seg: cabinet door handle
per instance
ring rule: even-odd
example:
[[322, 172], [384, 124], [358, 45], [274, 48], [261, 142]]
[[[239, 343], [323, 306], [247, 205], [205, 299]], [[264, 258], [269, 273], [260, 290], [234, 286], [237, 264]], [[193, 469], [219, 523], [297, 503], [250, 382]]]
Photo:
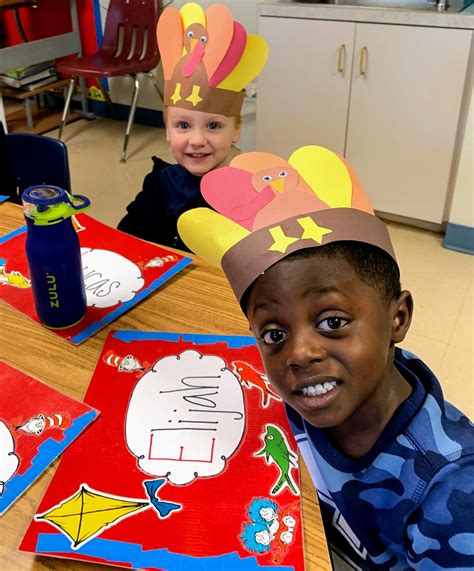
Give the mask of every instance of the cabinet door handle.
[[337, 71], [342, 74], [344, 73], [345, 66], [346, 48], [345, 44], [342, 44], [339, 49], [338, 52], [338, 58]]
[[367, 56], [368, 52], [367, 47], [364, 46], [360, 51], [360, 59], [359, 72], [361, 76], [365, 76], [366, 75], [367, 61]]

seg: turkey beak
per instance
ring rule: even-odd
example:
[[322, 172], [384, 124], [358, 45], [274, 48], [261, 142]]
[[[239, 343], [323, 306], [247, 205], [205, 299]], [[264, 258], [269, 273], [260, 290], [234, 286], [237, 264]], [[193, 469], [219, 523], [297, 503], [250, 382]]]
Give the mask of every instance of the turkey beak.
[[195, 38], [191, 38], [190, 41], [191, 52], [193, 52], [196, 45], [198, 41], [199, 40]]
[[284, 186], [285, 182], [283, 178], [279, 178], [279, 179], [272, 181], [271, 185], [277, 192], [282, 193], [283, 193], [284, 189]]

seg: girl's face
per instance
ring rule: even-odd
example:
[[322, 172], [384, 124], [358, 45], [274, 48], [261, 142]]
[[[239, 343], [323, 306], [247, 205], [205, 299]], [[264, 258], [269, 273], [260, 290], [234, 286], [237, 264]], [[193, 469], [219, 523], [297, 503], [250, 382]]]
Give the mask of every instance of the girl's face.
[[232, 144], [238, 141], [240, 137], [240, 119], [235, 117], [228, 117], [221, 115], [183, 109], [176, 107], [168, 107], [166, 114], [166, 127], [167, 139], [170, 144], [172, 153], [177, 162], [192, 174], [202, 176], [208, 172], [225, 164], [228, 158]]

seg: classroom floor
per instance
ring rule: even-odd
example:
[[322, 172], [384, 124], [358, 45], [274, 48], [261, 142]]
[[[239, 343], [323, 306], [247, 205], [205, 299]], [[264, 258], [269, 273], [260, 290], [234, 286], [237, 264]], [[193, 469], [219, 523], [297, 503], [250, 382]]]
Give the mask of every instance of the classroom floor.
[[[422, 358], [440, 379], [446, 398], [472, 418], [474, 417], [474, 368], [473, 363], [474, 299], [474, 257], [442, 248], [442, 235], [397, 224], [391, 223], [389, 228], [401, 269], [402, 286], [413, 293], [415, 304], [414, 320], [406, 340], [402, 345]], [[90, 214], [114, 227], [123, 215], [126, 207], [140, 189], [144, 177], [152, 168], [151, 156], [155, 154], [167, 161], [172, 161], [164, 130], [135, 124], [129, 143], [127, 164], [119, 163], [126, 123], [105, 119], [96, 119], [92, 121], [80, 120], [65, 127], [63, 138], [68, 147], [73, 191], [88, 196], [92, 202]], [[45, 134], [57, 137], [56, 130]]]

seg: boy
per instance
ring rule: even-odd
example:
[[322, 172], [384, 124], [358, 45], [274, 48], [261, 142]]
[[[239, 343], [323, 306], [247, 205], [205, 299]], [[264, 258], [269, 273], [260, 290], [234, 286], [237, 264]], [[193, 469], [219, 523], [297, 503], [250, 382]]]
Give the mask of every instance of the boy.
[[[441, 388], [433, 373], [415, 356], [394, 346], [405, 338], [414, 308], [410, 292], [401, 290], [399, 272], [387, 230], [373, 214], [351, 167], [341, 158], [322, 148], [308, 147], [295, 152], [288, 163], [280, 158], [282, 174], [294, 168], [328, 207], [287, 217], [284, 211], [266, 227], [246, 232], [219, 214], [201, 209], [184, 214], [177, 225], [182, 237], [194, 251], [215, 262], [219, 259], [255, 335], [269, 381], [286, 403], [288, 417], [303, 456], [317, 488], [334, 569], [431, 569], [474, 569], [474, 430], [466, 417], [443, 399]], [[248, 161], [249, 166], [257, 161], [264, 177], [263, 155]], [[331, 187], [337, 199], [334, 206]]]
[[[127, 208], [127, 213], [118, 225], [118, 229], [155, 243], [187, 250], [176, 230], [177, 219], [185, 210], [208, 205], [199, 192], [201, 176], [227, 163], [232, 144], [239, 140], [241, 125], [240, 111], [244, 96], [242, 80], [232, 80], [235, 69], [247, 84], [258, 74], [266, 59], [266, 44], [257, 36], [246, 36], [242, 26], [233, 20], [230, 12], [224, 5], [214, 4], [205, 13], [197, 4], [191, 3], [183, 6], [179, 12], [173, 6], [166, 9], [159, 20], [157, 32], [165, 80], [164, 116], [166, 134], [176, 165], [171, 165], [153, 156], [153, 170], [145, 178], [142, 190]], [[253, 66], [249, 74], [242, 76], [242, 70], [252, 66], [244, 59], [246, 42], [254, 42], [258, 37], [261, 65]]]

